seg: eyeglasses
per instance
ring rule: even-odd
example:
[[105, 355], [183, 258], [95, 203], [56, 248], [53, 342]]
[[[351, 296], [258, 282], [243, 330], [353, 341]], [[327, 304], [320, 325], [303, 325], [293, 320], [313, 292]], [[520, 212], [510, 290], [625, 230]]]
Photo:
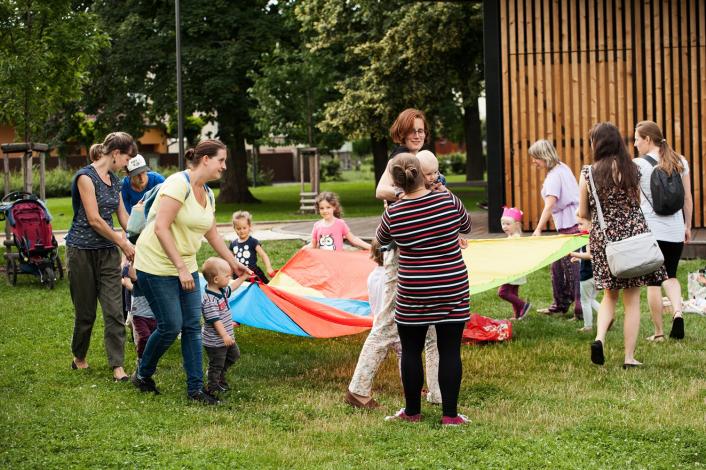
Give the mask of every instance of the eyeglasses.
[[426, 134], [426, 133], [425, 129], [421, 128], [419, 129], [413, 129], [409, 132], [410, 136], [411, 134], [421, 136], [425, 136]]

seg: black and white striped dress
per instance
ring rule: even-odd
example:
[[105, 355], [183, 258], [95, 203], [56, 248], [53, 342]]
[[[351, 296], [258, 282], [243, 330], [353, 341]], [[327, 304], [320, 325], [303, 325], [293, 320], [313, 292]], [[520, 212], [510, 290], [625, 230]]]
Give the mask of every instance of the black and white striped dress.
[[459, 233], [469, 233], [471, 228], [470, 219], [461, 201], [454, 195], [448, 192], [432, 192], [417, 199], [401, 200], [391, 205], [385, 210], [376, 237], [382, 246], [394, 241], [399, 248], [399, 266], [395, 318], [397, 323], [407, 325], [427, 325], [441, 323], [466, 322], [469, 318], [469, 295], [468, 274], [459, 245]]

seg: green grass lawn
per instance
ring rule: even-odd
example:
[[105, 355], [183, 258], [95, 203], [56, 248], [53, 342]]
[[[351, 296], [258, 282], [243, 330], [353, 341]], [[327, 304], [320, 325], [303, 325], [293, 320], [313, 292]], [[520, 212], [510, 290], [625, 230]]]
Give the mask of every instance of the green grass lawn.
[[[257, 204], [217, 204], [217, 222], [230, 222], [233, 211], [240, 210], [247, 210], [251, 212], [256, 222], [299, 219], [306, 220], [316, 220], [318, 216], [310, 214], [306, 215], [298, 213], [299, 205], [299, 192], [301, 187], [299, 183], [294, 183], [251, 188], [251, 192], [262, 202]], [[374, 184], [372, 178], [368, 180], [360, 180], [322, 183], [321, 191], [333, 191], [339, 194], [341, 202], [344, 208], [344, 217], [354, 217], [379, 215], [382, 211], [382, 203], [374, 198]], [[47, 204], [53, 217], [52, 225], [54, 229], [69, 229], [73, 213], [70, 196], [63, 198], [49, 198]], [[453, 191], [461, 198], [468, 210], [476, 210], [476, 203], [485, 199], [485, 189], [480, 187], [454, 187]], [[452, 182], [463, 182], [464, 175], [451, 175], [448, 180]]]
[[[125, 467], [156, 468], [588, 468], [693, 468], [706, 465], [706, 375], [706, 318], [686, 316], [687, 339], [650, 345], [643, 338], [652, 332], [643, 295], [642, 324], [636, 357], [646, 364], [641, 370], [622, 371], [622, 311], [607, 339], [605, 367], [592, 366], [589, 359], [590, 335], [577, 333], [577, 323], [535, 314], [514, 326], [514, 340], [503, 344], [463, 347], [463, 380], [460, 395], [460, 411], [471, 418], [472, 425], [446, 430], [439, 425], [440, 407], [423, 404], [424, 421], [418, 424], [384, 422], [382, 417], [399, 409], [404, 402], [394, 359], [388, 358], [375, 382], [374, 393], [382, 405], [381, 411], [358, 411], [345, 405], [342, 399], [366, 335], [328, 339], [306, 339], [241, 326], [236, 332], [243, 357], [232, 370], [232, 390], [219, 407], [204, 407], [187, 402], [179, 347], [175, 344], [162, 359], [155, 379], [163, 395], [139, 394], [130, 383], [112, 383], [103, 348], [102, 319], [97, 321], [88, 358], [91, 368], [87, 371], [70, 371], [73, 313], [66, 279], [53, 292], [41, 288], [35, 278], [22, 276], [15, 288], [0, 281], [3, 333], [0, 339], [0, 383], [0, 468], [68, 468]], [[548, 268], [532, 274], [520, 292], [538, 306], [547, 306], [551, 295]], [[500, 318], [508, 316], [510, 308], [490, 291], [472, 298], [472, 311]], [[300, 245], [298, 241], [263, 242], [275, 266], [281, 266]], [[679, 278], [704, 264], [704, 260], [681, 263]], [[135, 350], [129, 343], [126, 349], [128, 373], [134, 370]], [[213, 252], [204, 248], [199, 255], [201, 261]]]

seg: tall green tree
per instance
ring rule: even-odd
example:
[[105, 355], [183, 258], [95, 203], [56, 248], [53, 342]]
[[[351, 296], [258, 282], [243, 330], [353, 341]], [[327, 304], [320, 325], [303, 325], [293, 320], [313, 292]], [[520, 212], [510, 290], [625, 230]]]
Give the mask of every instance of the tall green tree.
[[0, 121], [13, 124], [24, 141], [45, 140], [49, 137], [42, 132], [48, 119], [64, 106], [79, 99], [82, 87], [89, 79], [88, 68], [98, 61], [101, 52], [108, 44], [108, 37], [98, 28], [95, 16], [89, 12], [84, 2], [67, 0], [1, 0], [0, 5]]
[[[481, 2], [438, 2], [433, 4], [418, 3], [406, 9], [404, 17], [391, 31], [387, 38], [407, 35], [408, 45], [405, 54], [408, 59], [404, 64], [408, 73], [425, 82], [437, 83], [441, 87], [437, 92], [439, 98], [428, 104], [434, 115], [438, 116], [440, 112], [448, 120], [442, 123], [447, 129], [455, 127], [455, 120], [460, 118], [463, 131], [461, 138], [466, 144], [468, 180], [483, 179], [485, 167], [483, 154], [478, 101], [484, 88], [482, 10]], [[458, 108], [459, 113], [453, 113], [451, 107]], [[446, 91], [453, 91], [449, 96]]]
[[[303, 0], [297, 7], [296, 12], [309, 39], [311, 52], [323, 51], [338, 59], [336, 88], [339, 96], [325, 105], [325, 118], [319, 126], [325, 130], [335, 130], [351, 137], [371, 136], [376, 178], [380, 177], [386, 166], [388, 145], [387, 129], [402, 109], [412, 107], [424, 110], [432, 128], [432, 137], [441, 129], [454, 127], [454, 123], [441, 121], [473, 114], [473, 109], [467, 110], [477, 98], [482, 85], [482, 56], [471, 52], [482, 49], [481, 24], [469, 21], [479, 17], [479, 7], [471, 3], [421, 2], [361, 0], [356, 2], [342, 2], [334, 0]], [[456, 105], [458, 112], [449, 112]]]
[[250, 91], [259, 104], [253, 111], [256, 126], [263, 136], [263, 142], [274, 144], [284, 143], [293, 144], [305, 144], [325, 150], [340, 147], [344, 140], [342, 134], [335, 132], [322, 132], [318, 125], [323, 119], [323, 108], [325, 103], [337, 95], [333, 87], [336, 75], [335, 63], [336, 59], [325, 53], [313, 53], [307, 46], [307, 40], [301, 30], [301, 24], [293, 11], [296, 1], [281, 3], [280, 15], [282, 20], [274, 48], [260, 57], [259, 70], [250, 73], [255, 82]]
[[[199, 114], [218, 123], [218, 137], [228, 146], [230, 153], [219, 196], [220, 202], [251, 202], [256, 200], [248, 189], [246, 172], [247, 164], [245, 142], [258, 136], [251, 113], [257, 104], [247, 91], [254, 85], [248, 73], [257, 67], [257, 61], [262, 53], [271, 49], [279, 18], [276, 4], [265, 0], [188, 0], [181, 2], [181, 30], [184, 115]], [[165, 0], [130, 0], [122, 2], [99, 0], [93, 6], [111, 37], [111, 50], [102, 64], [91, 92], [90, 105], [102, 127], [107, 123], [119, 127], [130, 128], [129, 123], [149, 121], [164, 122], [176, 114], [176, 88], [175, 19], [173, 2]]]

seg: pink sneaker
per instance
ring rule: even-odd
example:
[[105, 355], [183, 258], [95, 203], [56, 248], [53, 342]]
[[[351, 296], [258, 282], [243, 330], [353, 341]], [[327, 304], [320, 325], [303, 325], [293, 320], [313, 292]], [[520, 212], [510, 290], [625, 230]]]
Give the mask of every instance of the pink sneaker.
[[421, 421], [422, 417], [421, 413], [414, 415], [407, 415], [404, 408], [403, 408], [393, 415], [384, 417], [385, 421], [400, 421], [417, 422]]
[[470, 423], [470, 419], [466, 416], [458, 413], [456, 417], [451, 417], [443, 416], [441, 422], [442, 426], [457, 426], [464, 425]]

